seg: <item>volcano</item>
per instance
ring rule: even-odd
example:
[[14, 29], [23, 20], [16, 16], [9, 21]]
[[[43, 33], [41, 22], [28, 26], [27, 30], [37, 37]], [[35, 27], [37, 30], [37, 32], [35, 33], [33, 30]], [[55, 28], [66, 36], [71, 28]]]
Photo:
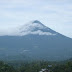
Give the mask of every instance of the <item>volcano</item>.
[[0, 36], [0, 59], [3, 60], [31, 60], [29, 59], [34, 60], [64, 60], [72, 57], [72, 39], [65, 36], [47, 27], [39, 21], [37, 20], [33, 20], [35, 21], [32, 21], [28, 23], [18, 27], [18, 33], [17, 31], [16, 35], [12, 35], [12, 36], [10, 35]]

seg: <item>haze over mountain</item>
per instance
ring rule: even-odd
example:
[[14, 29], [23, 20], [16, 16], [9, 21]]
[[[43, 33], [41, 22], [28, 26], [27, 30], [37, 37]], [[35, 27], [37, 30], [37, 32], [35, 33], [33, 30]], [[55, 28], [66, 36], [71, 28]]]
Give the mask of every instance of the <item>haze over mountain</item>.
[[33, 21], [32, 21], [22, 26], [20, 26], [16, 34], [12, 35], [4, 36], [0, 36], [0, 59], [15, 60], [22, 60], [29, 59], [27, 60], [31, 59], [35, 60], [39, 59], [43, 60], [41, 59], [48, 60], [62, 60], [67, 59], [72, 57], [72, 39], [71, 39], [60, 34], [45, 26], [40, 22], [37, 20]]

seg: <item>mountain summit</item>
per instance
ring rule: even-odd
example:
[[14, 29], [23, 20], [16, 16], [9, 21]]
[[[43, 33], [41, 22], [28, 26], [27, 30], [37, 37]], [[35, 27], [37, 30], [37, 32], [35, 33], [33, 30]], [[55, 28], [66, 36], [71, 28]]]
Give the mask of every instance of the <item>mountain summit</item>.
[[40, 21], [36, 20], [35, 20], [31, 22], [33, 23], [37, 23], [42, 24]]
[[37, 20], [33, 20], [35, 21], [32, 21], [26, 24], [19, 28], [20, 32], [20, 34], [23, 35], [21, 36], [30, 34], [37, 35], [35, 34], [40, 35], [56, 35], [56, 32], [55, 32], [49, 28], [47, 27], [39, 21]]

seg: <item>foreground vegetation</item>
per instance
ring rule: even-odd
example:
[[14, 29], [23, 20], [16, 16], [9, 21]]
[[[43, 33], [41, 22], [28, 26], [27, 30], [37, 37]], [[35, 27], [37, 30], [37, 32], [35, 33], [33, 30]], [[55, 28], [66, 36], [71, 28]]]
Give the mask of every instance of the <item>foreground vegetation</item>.
[[[65, 63], [63, 62], [52, 62], [42, 61], [28, 62], [6, 62], [0, 61], [0, 72], [38, 72], [42, 69], [47, 69], [51, 72], [72, 72], [72, 61], [66, 61]], [[51, 67], [48, 66], [51, 65]]]

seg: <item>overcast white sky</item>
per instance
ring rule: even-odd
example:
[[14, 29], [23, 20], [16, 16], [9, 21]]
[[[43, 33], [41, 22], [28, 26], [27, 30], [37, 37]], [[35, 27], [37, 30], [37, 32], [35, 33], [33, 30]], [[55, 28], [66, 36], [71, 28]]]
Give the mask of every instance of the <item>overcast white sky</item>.
[[34, 20], [38, 20], [40, 21], [47, 26], [54, 30], [67, 36], [72, 38], [72, 0], [0, 0], [0, 34], [6, 33], [8, 32], [15, 31], [15, 27], [18, 26], [22, 25], [30, 21]]

